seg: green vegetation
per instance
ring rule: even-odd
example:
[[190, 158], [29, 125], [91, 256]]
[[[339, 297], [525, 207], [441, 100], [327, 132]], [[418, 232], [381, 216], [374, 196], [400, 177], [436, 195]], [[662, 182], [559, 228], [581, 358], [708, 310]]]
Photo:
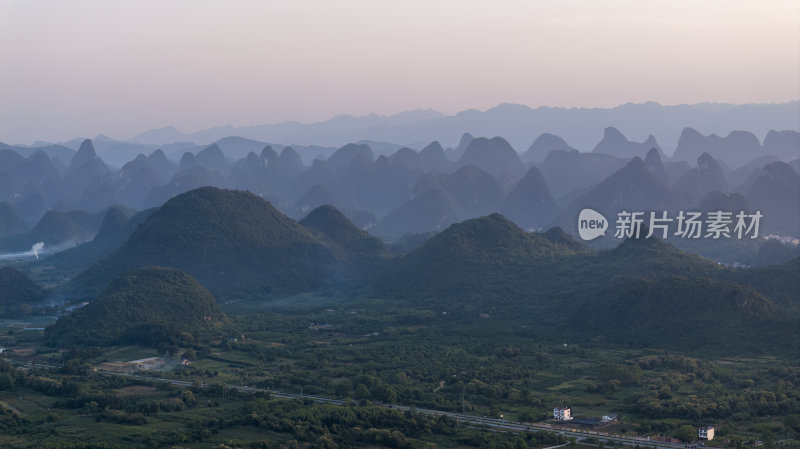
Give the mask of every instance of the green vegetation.
[[310, 231], [330, 248], [340, 262], [336, 264], [336, 272], [326, 280], [326, 289], [352, 290], [354, 286], [362, 285], [384, 269], [391, 260], [391, 256], [385, 244], [379, 239], [356, 227], [347, 217], [332, 206], [320, 206], [309, 213], [299, 224]]
[[[581, 323], [587, 334], [602, 335], [612, 340], [638, 346], [663, 346], [665, 342], [674, 347], [689, 349], [700, 346], [715, 347], [717, 351], [738, 351], [761, 348], [766, 341], [782, 339], [778, 346], [785, 347], [789, 346], [784, 333], [793, 324], [778, 316], [778, 308], [751, 287], [704, 278], [685, 278], [671, 275], [655, 279], [635, 278], [620, 279], [599, 291], [594, 296], [576, 308], [570, 318], [572, 322]], [[756, 341], [740, 341], [741, 336], [758, 337]], [[624, 326], [608, 324], [625, 322]]]
[[29, 314], [33, 305], [45, 298], [45, 291], [23, 273], [11, 267], [4, 267], [0, 269], [0, 316], [25, 315]]
[[585, 341], [602, 337], [616, 343], [675, 348], [703, 346], [734, 352], [766, 347], [771, 351], [785, 351], [800, 348], [800, 334], [793, 331], [800, 317], [800, 306], [793, 298], [800, 297], [797, 261], [756, 269], [732, 269], [680, 250], [657, 239], [631, 239], [608, 251], [593, 252], [555, 227], [545, 233], [526, 233], [499, 213], [455, 224], [404, 256], [391, 257], [382, 242], [360, 230], [334, 208], [326, 205], [313, 211], [299, 223], [287, 218], [264, 200], [247, 192], [202, 188], [175, 197], [144, 221], [123, 247], [76, 278], [69, 286], [89, 295], [118, 275], [135, 267], [151, 265], [174, 267], [189, 273], [222, 300], [273, 298], [281, 294], [313, 293], [342, 294], [397, 299], [411, 307], [450, 312], [464, 319], [483, 313], [531, 328], [530, 337], [569, 328]]
[[388, 250], [382, 241], [359, 229], [343, 214], [332, 206], [320, 206], [311, 212], [298, 223], [302, 226], [320, 234], [344, 250], [346, 254], [350, 254], [359, 257], [366, 257], [371, 258], [388, 256]]
[[675, 349], [705, 348], [720, 353], [748, 350], [793, 351], [800, 346], [800, 335], [795, 330], [800, 320], [800, 309], [794, 298], [800, 297], [800, 259], [781, 265], [752, 269], [730, 269], [698, 256], [683, 252], [657, 239], [629, 239], [610, 251], [591, 252], [555, 228], [543, 234], [527, 234], [497, 214], [460, 223], [431, 238], [426, 244], [400, 259], [372, 284], [375, 296], [393, 298], [415, 307], [423, 307], [467, 317], [482, 313], [503, 318], [510, 324], [529, 328], [531, 336], [568, 331], [584, 341], [600, 339], [642, 347], [663, 347]]
[[[85, 447], [428, 447], [529, 447], [568, 442], [551, 433], [515, 434], [460, 425], [451, 420], [375, 406], [386, 403], [529, 422], [546, 420], [555, 405], [570, 404], [578, 418], [619, 412], [624, 418], [603, 430], [629, 436], [668, 436], [691, 440], [689, 429], [713, 423], [721, 445], [737, 449], [756, 440], [792, 446], [800, 435], [800, 377], [798, 321], [800, 314], [800, 260], [756, 269], [727, 268], [654, 239], [629, 240], [611, 250], [594, 252], [556, 228], [541, 234], [526, 233], [498, 214], [453, 225], [402, 257], [391, 257], [383, 244], [359, 230], [333, 208], [318, 208], [298, 225], [252, 194], [205, 188], [176, 197], [140, 225], [125, 246], [75, 280], [85, 293], [109, 284], [99, 297], [41, 333], [28, 323], [6, 321], [9, 330], [0, 339], [20, 368], [0, 363], [0, 445], [14, 447], [70, 447], [80, 431]], [[344, 407], [282, 400], [260, 391], [237, 392], [232, 386], [325, 396], [345, 401]], [[141, 373], [183, 382], [180, 387], [149, 383], [146, 379], [106, 375], [140, 369], [164, 370]], [[156, 262], [173, 268], [142, 268], [138, 265]], [[221, 292], [219, 305], [204, 287]], [[581, 443], [602, 446], [598, 438]]]
[[268, 395], [225, 390], [219, 386], [180, 388], [120, 377], [76, 376], [33, 370], [29, 371], [15, 370], [8, 363], [0, 362], [0, 392], [0, 444], [4, 447], [75, 448], [158, 447], [192, 447], [293, 448], [303, 445], [314, 448], [361, 447], [378, 446], [401, 449], [425, 449], [459, 447], [533, 448], [564, 444], [565, 437], [548, 432], [514, 434], [489, 432], [472, 426], [465, 426], [450, 418], [424, 415], [411, 410], [406, 412], [373, 406], [359, 406], [352, 402], [344, 406], [316, 404], [309, 400], [273, 400]]
[[454, 225], [431, 238], [422, 246], [402, 258], [375, 282], [375, 295], [425, 301], [433, 301], [447, 307], [453, 306], [471, 309], [487, 302], [521, 300], [529, 296], [530, 291], [521, 285], [541, 265], [549, 263], [548, 259], [556, 256], [575, 254], [576, 250], [572, 243], [548, 239], [546, 234], [528, 234], [497, 213], [486, 217], [466, 221]]
[[[716, 425], [719, 438], [714, 444], [733, 448], [771, 435], [792, 440], [800, 437], [793, 418], [800, 414], [800, 369], [797, 358], [785, 353], [778, 357], [736, 355], [722, 358], [712, 352], [644, 349], [602, 341], [578, 342], [571, 333], [530, 338], [530, 328], [495, 316], [466, 318], [427, 309], [412, 309], [393, 301], [313, 297], [272, 302], [252, 301], [230, 303], [224, 306], [232, 321], [217, 329], [205, 328], [190, 345], [153, 351], [131, 346], [69, 347], [63, 352], [47, 346], [38, 334], [18, 331], [0, 337], [0, 346], [33, 348], [33, 354], [11, 357], [62, 366], [61, 370], [7, 369], [0, 380], [0, 402], [9, 417], [0, 445], [25, 447], [68, 442], [80, 428], [82, 441], [101, 447], [125, 446], [148, 447], [215, 447], [222, 443], [235, 447], [284, 447], [292, 440], [324, 448], [327, 436], [340, 447], [365, 447], [376, 443], [390, 447], [423, 447], [426, 442], [442, 447], [512, 447], [519, 436], [460, 426], [455, 421], [360, 405], [378, 401], [525, 421], [545, 421], [554, 405], [569, 404], [578, 418], [618, 412], [624, 418], [603, 431], [635, 436], [677, 436], [682, 426]], [[185, 388], [92, 374], [91, 367], [106, 362], [151, 357], [159, 353], [169, 361], [181, 356], [193, 359], [192, 364], [161, 372], [142, 374], [191, 382], [190, 395]], [[351, 404], [343, 407], [274, 399], [261, 393], [240, 394], [228, 387], [242, 385], [344, 399]], [[556, 445], [538, 434], [521, 435], [529, 447]], [[406, 445], [388, 443], [401, 435]]]
[[150, 267], [131, 271], [113, 281], [99, 297], [86, 306], [62, 318], [53, 326], [47, 329], [48, 339], [55, 344], [107, 345], [118, 343], [138, 343], [152, 346], [159, 345], [192, 344], [202, 329], [221, 324], [226, 320], [210, 293], [192, 278], [179, 270], [164, 268]]
[[172, 198], [140, 225], [124, 245], [113, 254], [77, 277], [71, 286], [85, 293], [97, 293], [115, 277], [131, 269], [143, 266], [161, 266], [177, 268], [193, 276], [216, 295], [255, 295], [267, 293], [294, 292], [314, 290], [323, 285], [337, 263], [332, 250], [296, 222], [283, 215], [265, 200], [248, 192], [224, 190], [209, 187], [193, 190]]

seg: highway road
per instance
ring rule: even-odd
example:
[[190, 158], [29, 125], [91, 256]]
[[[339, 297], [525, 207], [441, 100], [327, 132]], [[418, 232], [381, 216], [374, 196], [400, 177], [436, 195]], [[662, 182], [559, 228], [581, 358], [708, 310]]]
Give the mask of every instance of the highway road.
[[[668, 443], [652, 440], [647, 437], [637, 437], [623, 436], [595, 431], [562, 428], [543, 423], [526, 423], [459, 413], [393, 404], [379, 404], [379, 406], [404, 411], [412, 411], [432, 416], [447, 416], [460, 422], [478, 426], [483, 426], [496, 431], [548, 431], [575, 438], [579, 441], [588, 438], [593, 438], [606, 444], [612, 443], [617, 445], [634, 446], [638, 445], [644, 448], [667, 449], [688, 449], [691, 445]], [[286, 399], [307, 399], [319, 403], [343, 406], [347, 401], [316, 395], [307, 395], [241, 385], [225, 385], [224, 388], [253, 393], [269, 393], [272, 397]], [[152, 382], [163, 382], [177, 386], [190, 387], [198, 385], [193, 382], [146, 375], [107, 371], [94, 371], [96, 375], [117, 376], [123, 376], [128, 378]], [[60, 369], [59, 366], [8, 359], [10, 363], [19, 366], [26, 366], [41, 369]], [[705, 446], [706, 449], [717, 449], [710, 446]], [[208, 386], [200, 383], [201, 388]]]

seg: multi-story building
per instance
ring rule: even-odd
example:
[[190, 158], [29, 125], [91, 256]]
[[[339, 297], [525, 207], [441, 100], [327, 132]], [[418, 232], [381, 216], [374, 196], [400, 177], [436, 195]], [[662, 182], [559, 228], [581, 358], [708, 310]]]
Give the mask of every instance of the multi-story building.
[[572, 419], [571, 413], [571, 409], [566, 406], [562, 407], [558, 407], [554, 408], [553, 416], [555, 420], [563, 421], [567, 421]]
[[714, 437], [714, 428], [715, 427], [711, 426], [700, 427], [698, 433], [699, 439], [712, 440]]

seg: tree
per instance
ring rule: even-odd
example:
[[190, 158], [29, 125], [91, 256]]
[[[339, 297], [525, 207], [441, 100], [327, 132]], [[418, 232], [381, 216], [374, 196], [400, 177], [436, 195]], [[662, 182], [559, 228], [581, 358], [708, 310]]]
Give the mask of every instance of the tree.
[[4, 373], [0, 373], [0, 391], [5, 390], [10, 390], [14, 383], [14, 378], [10, 373], [6, 372]]
[[192, 406], [196, 403], [196, 399], [195, 396], [192, 391], [187, 389], [188, 390], [183, 390], [181, 393], [181, 398], [186, 405], [188, 406]]
[[315, 443], [315, 447], [321, 449], [335, 449], [339, 446], [334, 442], [329, 434], [326, 435], [323, 435], [318, 438]]
[[31, 314], [32, 310], [31, 306], [28, 304], [20, 304], [18, 308], [18, 314], [22, 316], [27, 316]]
[[355, 398], [361, 400], [370, 398], [370, 393], [369, 389], [366, 385], [362, 384], [358, 384], [355, 389], [354, 394]]
[[192, 348], [188, 348], [183, 354], [183, 358], [190, 360], [195, 360], [197, 359], [197, 355], [196, 351]]
[[683, 425], [678, 428], [675, 433], [675, 437], [685, 442], [691, 442], [697, 440], [697, 430], [694, 426], [688, 425]]
[[775, 437], [773, 433], [770, 429], [765, 426], [762, 430], [762, 437], [767, 449], [772, 449], [775, 445]]
[[789, 430], [793, 430], [796, 432], [800, 432], [800, 416], [796, 415], [788, 415], [784, 418], [783, 423], [787, 430], [787, 433]]

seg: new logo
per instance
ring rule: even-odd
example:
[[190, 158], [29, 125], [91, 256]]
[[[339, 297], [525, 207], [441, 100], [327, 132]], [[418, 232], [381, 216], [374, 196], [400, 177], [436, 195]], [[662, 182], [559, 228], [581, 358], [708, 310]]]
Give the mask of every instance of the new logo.
[[578, 228], [579, 236], [584, 240], [592, 240], [598, 237], [605, 235], [605, 232], [608, 228], [608, 220], [603, 215], [596, 211], [587, 208], [581, 211], [578, 218]]

